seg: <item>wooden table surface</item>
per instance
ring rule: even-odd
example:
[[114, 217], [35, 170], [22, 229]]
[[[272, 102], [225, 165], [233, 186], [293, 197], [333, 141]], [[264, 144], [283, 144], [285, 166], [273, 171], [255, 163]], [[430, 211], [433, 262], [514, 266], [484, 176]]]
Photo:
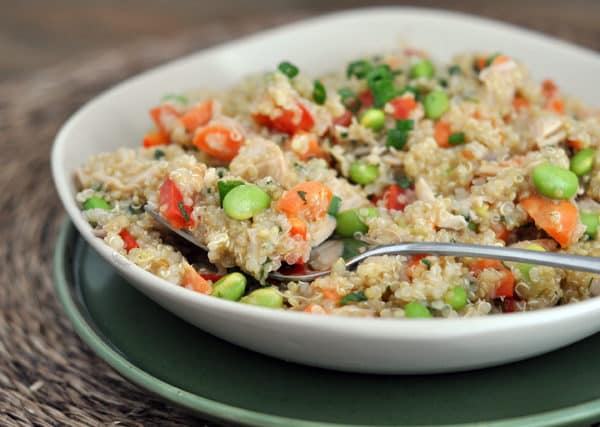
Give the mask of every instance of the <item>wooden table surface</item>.
[[[321, 0], [226, 0], [222, 1], [200, 0], [84, 0], [0, 0], [0, 81], [21, 77], [41, 68], [108, 48], [113, 48], [149, 37], [168, 37], [219, 20], [249, 20], [270, 15], [312, 15], [340, 9], [372, 5], [407, 4], [401, 1]], [[499, 19], [579, 42], [579, 43], [600, 51], [600, 0], [509, 0], [497, 1], [457, 0], [453, 1], [419, 0], [410, 3], [417, 6], [447, 8]]]

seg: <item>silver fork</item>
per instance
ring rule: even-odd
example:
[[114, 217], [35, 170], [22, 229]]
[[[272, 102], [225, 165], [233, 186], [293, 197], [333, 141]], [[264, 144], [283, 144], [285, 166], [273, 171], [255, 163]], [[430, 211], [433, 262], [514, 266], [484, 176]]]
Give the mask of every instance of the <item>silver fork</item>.
[[[483, 258], [542, 265], [570, 270], [575, 270], [596, 273], [600, 273], [600, 257], [585, 256], [502, 247], [459, 243], [421, 242], [408, 242], [386, 245], [365, 247], [365, 251], [344, 261], [347, 268], [352, 268], [364, 260], [372, 256], [428, 254], [432, 255]], [[331, 270], [309, 271], [297, 275], [293, 271], [288, 274], [281, 271], [270, 272], [268, 278], [279, 281], [311, 281], [319, 277], [329, 274]], [[158, 222], [181, 237], [207, 252], [208, 248], [200, 243], [187, 231], [174, 228], [157, 212], [146, 204], [145, 210]]]

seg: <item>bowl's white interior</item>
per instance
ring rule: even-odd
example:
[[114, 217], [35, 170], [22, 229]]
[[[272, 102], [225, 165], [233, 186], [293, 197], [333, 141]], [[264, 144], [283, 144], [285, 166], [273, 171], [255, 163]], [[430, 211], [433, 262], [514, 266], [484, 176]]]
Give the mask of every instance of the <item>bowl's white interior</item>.
[[[401, 42], [429, 51], [435, 60], [444, 61], [460, 51], [500, 51], [526, 63], [535, 78], [552, 77], [565, 92], [572, 93], [597, 106], [600, 98], [600, 86], [596, 84], [600, 71], [600, 59], [595, 53], [552, 38], [496, 22], [454, 13], [412, 8], [373, 8], [341, 13], [295, 24], [216, 47], [162, 66], [126, 81], [88, 103], [67, 122], [57, 137], [52, 154], [53, 175], [60, 197], [74, 224], [99, 253], [114, 263], [116, 259], [101, 241], [92, 237], [89, 226], [82, 218], [74, 199], [73, 171], [91, 155], [123, 146], [139, 146], [141, 137], [151, 124], [147, 111], [166, 93], [174, 93], [202, 87], [225, 88], [249, 73], [273, 69], [283, 59], [291, 60], [305, 72], [316, 74], [340, 67], [350, 59], [391, 49]], [[135, 275], [149, 287], [165, 296], [185, 292], [186, 299], [200, 307], [216, 307], [230, 314], [240, 313], [252, 317], [284, 323], [302, 322], [328, 329], [346, 330], [350, 333], [366, 332], [382, 336], [403, 333], [422, 338], [482, 332], [495, 328], [517, 327], [600, 312], [600, 299], [531, 313], [462, 320], [387, 322], [383, 319], [318, 318], [297, 313], [265, 310], [194, 294], [184, 289], [167, 284], [140, 269]]]

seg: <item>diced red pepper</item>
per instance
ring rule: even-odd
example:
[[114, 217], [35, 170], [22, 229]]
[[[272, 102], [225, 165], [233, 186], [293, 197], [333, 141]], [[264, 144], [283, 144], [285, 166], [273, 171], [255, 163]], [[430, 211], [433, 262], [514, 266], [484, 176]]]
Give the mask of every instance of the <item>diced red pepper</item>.
[[413, 96], [404, 96], [402, 97], [396, 98], [390, 101], [390, 104], [394, 107], [394, 111], [393, 116], [396, 120], [403, 119], [407, 119], [412, 111], [416, 108], [417, 104]]
[[[161, 207], [160, 211], [163, 217], [168, 220], [173, 227], [179, 229], [186, 227], [190, 227], [194, 225], [194, 221], [191, 217], [192, 207], [183, 205], [183, 195], [174, 182], [174, 181], [167, 177], [162, 185], [160, 189], [160, 200], [159, 202]], [[163, 206], [165, 207], [163, 211]]]
[[502, 276], [495, 290], [494, 297], [513, 297], [513, 295], [515, 280], [514, 276], [511, 271], [507, 268], [498, 260], [484, 259], [479, 259], [471, 266], [471, 270], [477, 277], [484, 269], [493, 269], [499, 271], [502, 275]]
[[387, 188], [383, 194], [383, 198], [385, 201], [386, 208], [389, 210], [403, 211], [406, 205], [406, 204], [398, 200], [399, 196], [404, 194], [405, 190], [400, 187], [400, 186], [396, 184], [392, 184]]
[[124, 247], [127, 252], [135, 248], [139, 248], [139, 245], [136, 240], [130, 232], [125, 228], [119, 232], [119, 235], [122, 239], [124, 243]]
[[510, 297], [507, 297], [503, 299], [502, 304], [502, 311], [505, 313], [510, 313], [515, 312], [517, 308], [515, 299]]
[[298, 102], [297, 105], [301, 112], [300, 116], [298, 119], [296, 112], [291, 110], [282, 110], [282, 113], [274, 119], [264, 114], [255, 114], [253, 118], [257, 124], [285, 133], [293, 134], [300, 130], [308, 131], [312, 129], [314, 125], [314, 120], [311, 114], [302, 103]]
[[361, 107], [364, 108], [370, 108], [374, 103], [374, 97], [371, 91], [370, 90], [366, 90], [358, 94], [358, 96], [361, 102]]
[[347, 110], [345, 110], [345, 111], [342, 115], [338, 117], [333, 119], [333, 124], [336, 125], [347, 127], [351, 124], [353, 115], [351, 111]]

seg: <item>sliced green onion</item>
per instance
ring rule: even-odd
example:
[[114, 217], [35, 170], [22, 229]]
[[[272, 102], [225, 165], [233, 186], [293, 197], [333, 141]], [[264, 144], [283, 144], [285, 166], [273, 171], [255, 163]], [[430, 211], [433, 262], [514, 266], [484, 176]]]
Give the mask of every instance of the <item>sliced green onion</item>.
[[154, 159], [157, 160], [158, 160], [164, 157], [165, 156], [165, 152], [164, 151], [160, 149], [156, 149], [153, 154]]
[[360, 79], [365, 78], [369, 72], [372, 68], [372, 65], [368, 61], [364, 60], [360, 60], [349, 63], [346, 73], [348, 78], [354, 76]]
[[189, 216], [184, 207], [183, 201], [179, 201], [177, 204], [179, 210], [183, 217], [185, 222], [189, 222], [190, 220]]
[[394, 78], [388, 65], [380, 65], [370, 70], [367, 76], [367, 82], [374, 98], [374, 106], [379, 108], [392, 99], [398, 94], [398, 92], [394, 85]]
[[312, 94], [314, 102], [318, 104], [318, 105], [322, 105], [324, 104], [327, 97], [326, 89], [325, 88], [321, 82], [317, 80], [314, 83], [313, 93]]
[[364, 293], [364, 291], [360, 291], [358, 292], [354, 292], [347, 295], [341, 298], [339, 302], [340, 306], [343, 306], [348, 304], [352, 302], [357, 302], [364, 301], [368, 300]]
[[395, 180], [398, 186], [402, 188], [402, 189], [406, 189], [410, 188], [412, 184], [412, 180], [407, 176], [400, 176], [395, 179]]
[[388, 147], [392, 147], [398, 150], [402, 150], [406, 143], [408, 139], [408, 135], [407, 131], [403, 130], [395, 129], [391, 129], [387, 131], [387, 137], [386, 144]]
[[414, 129], [414, 120], [412, 119], [400, 119], [396, 121], [396, 129], [405, 131], [409, 131]]
[[184, 105], [188, 105], [189, 101], [187, 97], [182, 95], [172, 94], [168, 94], [164, 96], [163, 95], [162, 101], [168, 101], [172, 100], [180, 103]]
[[461, 67], [457, 65], [453, 65], [448, 68], [448, 73], [451, 75], [460, 75], [462, 72]]
[[331, 216], [336, 217], [339, 211], [341, 204], [342, 201], [340, 197], [334, 195], [331, 200], [330, 203], [327, 213]]
[[455, 133], [450, 134], [448, 138], [448, 143], [451, 145], [460, 145], [465, 143], [465, 136], [464, 132], [453, 132]]
[[359, 111], [362, 105], [359, 97], [350, 89], [346, 88], [343, 88], [337, 91], [340, 96], [342, 102], [347, 109], [352, 112], [355, 113]]
[[288, 61], [282, 61], [278, 66], [278, 70], [289, 78], [291, 79], [298, 75], [299, 71], [298, 67], [295, 66], [295, 65]]

